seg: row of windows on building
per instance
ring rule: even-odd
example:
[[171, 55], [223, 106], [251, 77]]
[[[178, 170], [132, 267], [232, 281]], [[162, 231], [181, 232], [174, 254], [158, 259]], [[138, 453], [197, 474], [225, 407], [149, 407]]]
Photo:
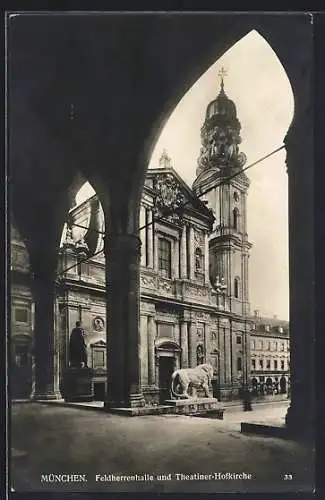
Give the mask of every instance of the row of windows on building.
[[[264, 361], [263, 359], [259, 359], [258, 368], [257, 366], [256, 359], [251, 359], [251, 364], [252, 370], [256, 370], [258, 369], [263, 370], [265, 369], [270, 370], [272, 369], [271, 364], [271, 360], [267, 358], [266, 363], [264, 368]], [[273, 360], [273, 370], [277, 370], [279, 369], [283, 371], [284, 369], [285, 371], [285, 360], [280, 360], [280, 365], [278, 364], [278, 360], [274, 359], [276, 360]]]
[[262, 349], [278, 351], [278, 350], [283, 351], [287, 350], [288, 352], [289, 350], [289, 346], [287, 343], [287, 349], [284, 342], [279, 343], [277, 342], [265, 341], [261, 340], [257, 341], [253, 340], [251, 342], [251, 348], [254, 349]]
[[[264, 327], [264, 331], [267, 332], [271, 331], [270, 330], [270, 325], [266, 324], [264, 325], [260, 325]], [[284, 331], [282, 326], [278, 326], [276, 329], [278, 333], [284, 333]], [[257, 325], [254, 323], [253, 323], [251, 328], [252, 330], [256, 330], [257, 329]]]

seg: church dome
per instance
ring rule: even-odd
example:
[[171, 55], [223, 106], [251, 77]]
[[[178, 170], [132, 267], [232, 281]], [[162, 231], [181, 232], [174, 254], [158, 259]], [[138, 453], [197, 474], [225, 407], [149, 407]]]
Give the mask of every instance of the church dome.
[[219, 94], [215, 100], [211, 101], [207, 107], [206, 114], [206, 120], [209, 120], [214, 117], [218, 116], [226, 121], [232, 121], [237, 119], [237, 114], [236, 107], [233, 101], [229, 99], [225, 93], [223, 79], [221, 82], [221, 89]]

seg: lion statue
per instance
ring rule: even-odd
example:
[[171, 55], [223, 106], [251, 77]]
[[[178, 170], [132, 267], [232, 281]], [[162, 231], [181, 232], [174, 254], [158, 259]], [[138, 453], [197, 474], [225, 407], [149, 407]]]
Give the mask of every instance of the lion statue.
[[[188, 389], [190, 385], [196, 389], [202, 387], [204, 390], [206, 397], [210, 397], [209, 387], [214, 373], [213, 367], [210, 364], [206, 363], [205, 364], [201, 364], [194, 368], [187, 368], [175, 370], [172, 375], [171, 382], [171, 394], [175, 397], [189, 398]], [[176, 387], [181, 389], [182, 393], [176, 392]]]

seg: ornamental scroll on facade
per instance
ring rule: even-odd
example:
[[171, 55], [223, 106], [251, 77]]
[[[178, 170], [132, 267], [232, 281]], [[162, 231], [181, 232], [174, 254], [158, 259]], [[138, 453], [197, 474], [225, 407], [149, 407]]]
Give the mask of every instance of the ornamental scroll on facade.
[[154, 201], [154, 214], [156, 218], [164, 218], [176, 224], [181, 224], [183, 218], [182, 211], [182, 207], [185, 201], [185, 197], [173, 175], [168, 173], [158, 174], [155, 180], [154, 187], [156, 194]]

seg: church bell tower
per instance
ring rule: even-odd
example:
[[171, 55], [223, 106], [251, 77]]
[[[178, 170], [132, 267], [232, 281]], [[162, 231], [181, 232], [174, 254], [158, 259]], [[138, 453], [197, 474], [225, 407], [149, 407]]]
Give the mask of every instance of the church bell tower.
[[215, 219], [214, 227], [209, 240], [210, 279], [212, 286], [216, 286], [220, 283], [225, 283], [231, 311], [236, 314], [246, 316], [249, 312], [248, 279], [248, 261], [251, 245], [248, 241], [247, 228], [247, 194], [249, 186], [249, 180], [247, 176], [242, 170], [246, 162], [246, 155], [239, 151], [241, 125], [237, 117], [236, 105], [227, 97], [224, 87], [224, 77], [226, 73], [223, 69], [219, 73], [221, 80], [221, 86], [219, 94], [207, 107], [205, 120], [201, 129], [201, 148], [196, 172], [197, 176], [193, 184], [193, 191], [198, 195], [207, 192], [201, 198], [213, 212]]

